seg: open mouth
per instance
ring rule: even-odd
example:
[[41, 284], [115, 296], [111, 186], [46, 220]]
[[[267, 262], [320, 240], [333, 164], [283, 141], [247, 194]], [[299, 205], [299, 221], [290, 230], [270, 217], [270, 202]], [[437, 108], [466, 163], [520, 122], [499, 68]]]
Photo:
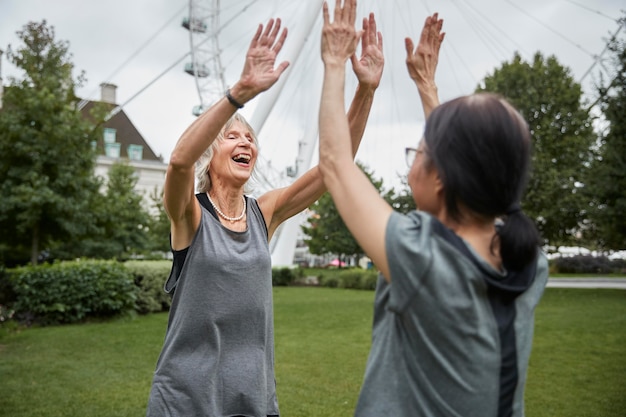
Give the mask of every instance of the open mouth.
[[232, 160], [238, 163], [248, 164], [250, 162], [251, 158], [251, 156], [247, 154], [238, 154], [232, 158]]

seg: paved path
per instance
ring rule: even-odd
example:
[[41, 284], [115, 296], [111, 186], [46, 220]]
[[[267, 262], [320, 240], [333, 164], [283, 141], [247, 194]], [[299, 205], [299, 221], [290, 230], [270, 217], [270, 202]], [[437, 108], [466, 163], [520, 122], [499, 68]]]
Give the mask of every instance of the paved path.
[[626, 289], [626, 278], [605, 278], [599, 277], [597, 278], [549, 278], [547, 286], [549, 288], [597, 288], [620, 289]]

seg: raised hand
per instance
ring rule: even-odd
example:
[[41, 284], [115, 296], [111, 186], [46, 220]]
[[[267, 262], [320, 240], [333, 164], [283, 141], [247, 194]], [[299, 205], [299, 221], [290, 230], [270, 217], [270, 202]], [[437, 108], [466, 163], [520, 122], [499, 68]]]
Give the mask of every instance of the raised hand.
[[377, 88], [380, 83], [384, 66], [383, 43], [382, 35], [377, 29], [375, 18], [373, 13], [369, 13], [369, 18], [363, 18], [363, 30], [361, 38], [361, 57], [357, 58], [356, 53], [351, 56], [352, 67], [360, 83], [361, 84]]
[[356, 17], [356, 0], [337, 0], [335, 5], [334, 14], [334, 21], [330, 22], [328, 3], [324, 1], [323, 8], [323, 15], [324, 23], [322, 31], [322, 38], [321, 45], [323, 62], [327, 65], [345, 65], [345, 62], [355, 53], [360, 34], [357, 34], [354, 26]]
[[441, 32], [443, 20], [438, 18], [438, 12], [431, 16], [427, 17], [423, 27], [418, 46], [415, 50], [413, 42], [410, 38], [405, 38], [405, 44], [407, 53], [406, 64], [410, 76], [416, 84], [421, 99], [425, 117], [427, 118], [435, 107], [439, 105], [439, 101], [437, 89], [435, 81], [435, 74], [438, 61], [440, 48], [446, 34]]
[[444, 39], [445, 33], [441, 32], [443, 20], [438, 18], [438, 12], [431, 16], [427, 17], [420, 37], [419, 43], [415, 49], [413, 42], [409, 37], [405, 38], [405, 44], [407, 53], [406, 64], [410, 76], [420, 88], [420, 85], [434, 85], [435, 72], [437, 67], [440, 48]]
[[250, 44], [241, 76], [237, 86], [237, 98], [243, 102], [270, 88], [279, 78], [290, 63], [284, 61], [275, 68], [276, 58], [282, 47], [287, 36], [287, 28], [283, 29], [282, 33], [278, 36], [281, 26], [281, 19], [270, 19], [264, 29], [262, 24], [260, 24]]

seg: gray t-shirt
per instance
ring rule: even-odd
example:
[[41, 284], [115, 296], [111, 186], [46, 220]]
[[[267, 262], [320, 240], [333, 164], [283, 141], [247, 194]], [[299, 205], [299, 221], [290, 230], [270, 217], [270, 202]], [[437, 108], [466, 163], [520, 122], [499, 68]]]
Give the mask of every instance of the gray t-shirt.
[[391, 416], [401, 417], [438, 416], [480, 417], [499, 416], [523, 416], [523, 394], [532, 341], [535, 308], [544, 290], [548, 275], [548, 265], [544, 254], [539, 254], [537, 263], [518, 273], [500, 273], [473, 252], [470, 246], [436, 219], [422, 212], [414, 211], [407, 215], [393, 213], [386, 228], [386, 250], [390, 268], [391, 284], [379, 277], [376, 291], [372, 343], [363, 384], [355, 413], [357, 417]]
[[262, 417], [279, 414], [274, 373], [274, 341], [271, 270], [271, 262], [266, 228], [262, 214], [255, 200], [248, 198], [247, 219], [247, 231], [233, 232], [225, 227], [203, 207], [200, 226], [189, 248], [178, 279], [173, 275], [167, 285], [168, 289], [175, 287], [164, 344], [154, 375], [147, 411], [149, 417], [175, 416], [180, 417], [201, 416], [206, 417], [247, 416]]

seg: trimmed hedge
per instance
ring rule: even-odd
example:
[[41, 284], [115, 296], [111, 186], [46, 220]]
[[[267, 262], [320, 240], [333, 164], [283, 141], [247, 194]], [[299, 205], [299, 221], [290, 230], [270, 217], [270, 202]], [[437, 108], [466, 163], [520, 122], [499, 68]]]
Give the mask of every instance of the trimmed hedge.
[[348, 269], [329, 269], [321, 273], [318, 279], [320, 286], [335, 288], [357, 289], [366, 290], [375, 290], [378, 277], [378, 272], [374, 270], [366, 270], [358, 268], [350, 268]]
[[605, 256], [577, 255], [578, 256], [554, 258], [551, 262], [551, 273], [558, 273], [585, 274], [601, 274], [622, 273], [626, 272], [626, 260], [620, 259], [612, 260]]
[[[0, 301], [3, 322], [11, 318], [23, 324], [49, 325], [79, 322], [89, 318], [107, 317], [130, 313], [146, 314], [169, 310], [172, 297], [164, 292], [163, 287], [170, 273], [172, 262], [168, 260], [118, 262], [97, 260], [79, 260], [21, 267], [9, 270], [0, 268]], [[318, 281], [320, 286], [370, 290], [375, 289], [377, 278], [376, 271], [353, 268], [326, 270], [319, 274]], [[304, 269], [299, 268], [272, 268], [272, 282], [273, 286], [305, 285]]]
[[156, 312], [168, 311], [171, 304], [171, 295], [164, 292], [164, 285], [170, 273], [172, 265], [172, 261], [164, 260], [154, 260], [144, 261], [128, 261], [123, 264], [132, 274], [134, 278], [134, 283], [137, 288], [137, 297], [135, 305], [136, 311], [140, 314], [146, 314]]
[[46, 325], [53, 324], [74, 323], [89, 317], [106, 317], [134, 311], [137, 290], [131, 273], [120, 263], [113, 261], [80, 260], [76, 261], [20, 267], [9, 271], [12, 290], [15, 295], [15, 303], [11, 306], [15, 311], [15, 317], [20, 321], [30, 324], [34, 323]]
[[367, 270], [361, 275], [360, 284], [360, 289], [367, 290], [375, 290], [378, 280], [378, 276], [379, 276], [378, 272], [371, 270]]
[[272, 286], [286, 286], [295, 281], [296, 276], [295, 275], [290, 268], [285, 267], [283, 268], [272, 268]]

